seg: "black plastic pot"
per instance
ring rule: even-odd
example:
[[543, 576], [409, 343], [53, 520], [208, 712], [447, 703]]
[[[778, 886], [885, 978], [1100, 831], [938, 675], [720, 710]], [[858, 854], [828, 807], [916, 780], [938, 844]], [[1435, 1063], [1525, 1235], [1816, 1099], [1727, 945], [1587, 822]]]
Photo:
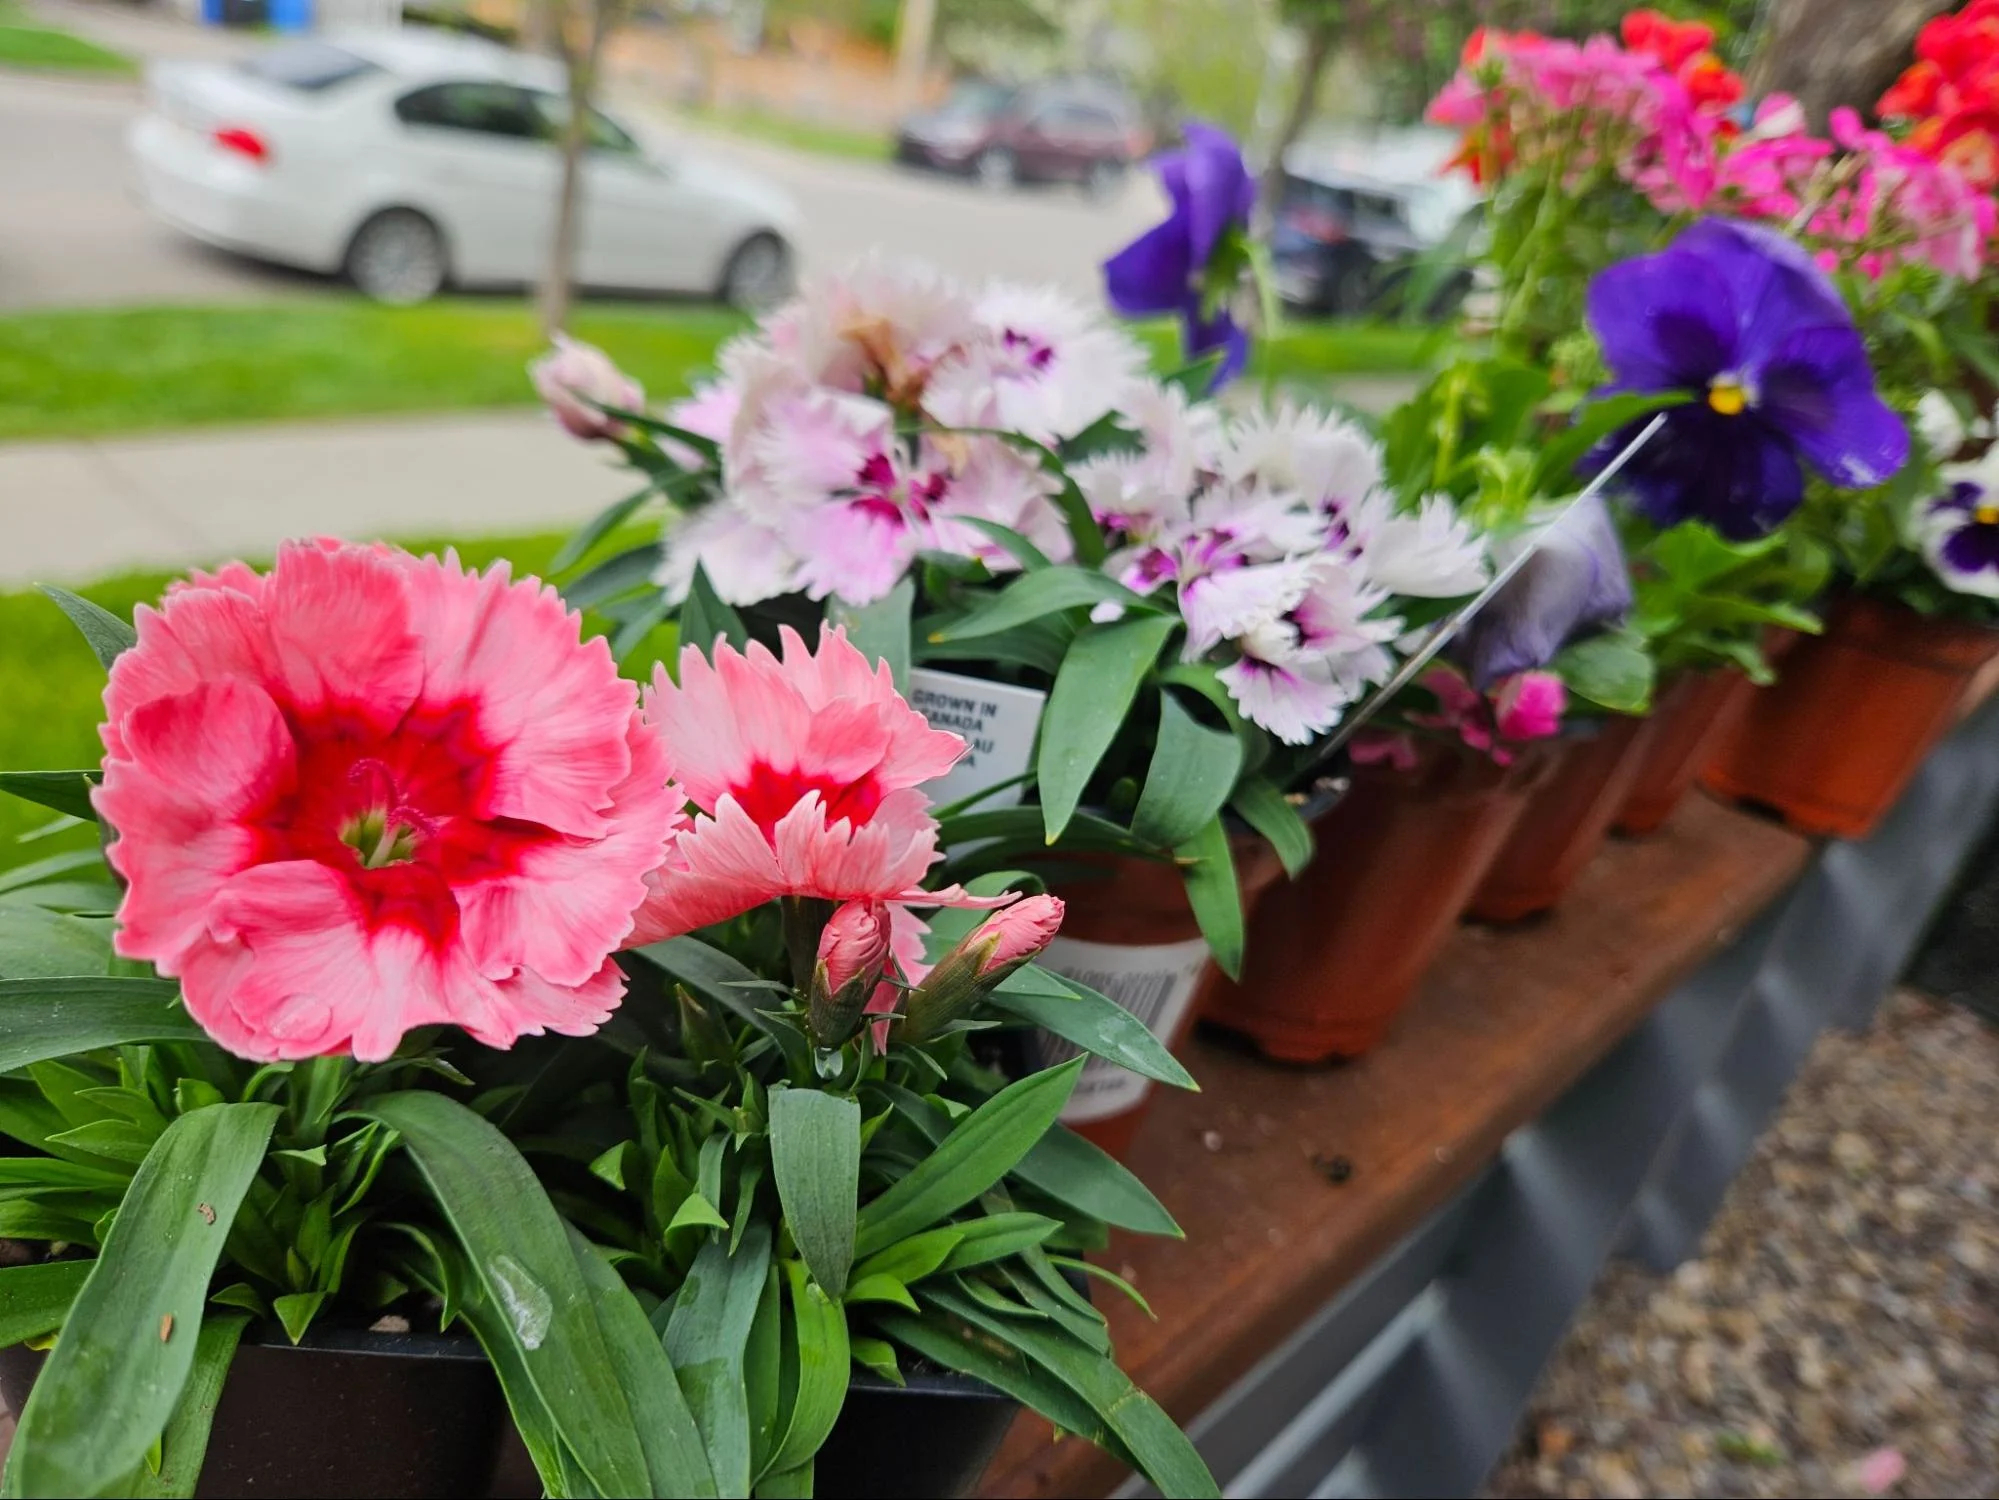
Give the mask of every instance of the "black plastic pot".
[[[385, 1500], [486, 1496], [493, 1500], [531, 1500], [544, 1494], [484, 1355], [471, 1339], [415, 1334], [317, 1332], [295, 1349], [276, 1328], [246, 1336], [224, 1385], [197, 1494], [203, 1497], [381, 1497]], [[815, 1493], [824, 1500], [962, 1495], [973, 1488], [1018, 1411], [1017, 1403], [982, 1383], [955, 1375], [914, 1373], [903, 1390], [871, 1376], [856, 1376], [845, 1407], [816, 1464]], [[22, 1410], [44, 1356], [19, 1346], [0, 1351], [0, 1396], [14, 1413]]]
[[[872, 1376], [856, 1374], [840, 1417], [814, 1464], [814, 1493], [818, 1500], [917, 1500], [970, 1494], [1020, 1409], [1015, 1401], [981, 1382], [950, 1374], [911, 1373], [902, 1389]], [[509, 1426], [487, 1500], [535, 1500], [544, 1493], [524, 1447]]]
[[[477, 1344], [466, 1338], [361, 1332], [316, 1332], [297, 1348], [276, 1329], [250, 1332], [237, 1352], [216, 1411], [197, 1494], [204, 1497], [431, 1497], [480, 1495], [488, 1488], [500, 1439], [513, 1430], [497, 1381]], [[13, 1412], [21, 1411], [44, 1356], [19, 1346], [0, 1352], [0, 1394]]]

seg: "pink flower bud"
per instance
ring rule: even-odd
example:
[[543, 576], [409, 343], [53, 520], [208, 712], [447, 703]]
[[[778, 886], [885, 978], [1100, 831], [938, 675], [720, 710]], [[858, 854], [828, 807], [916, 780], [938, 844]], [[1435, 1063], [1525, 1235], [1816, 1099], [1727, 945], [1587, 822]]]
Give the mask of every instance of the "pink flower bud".
[[600, 411], [595, 403], [636, 411], [643, 405], [644, 393], [640, 384], [622, 372], [603, 350], [557, 333], [551, 350], [528, 366], [532, 384], [559, 424], [571, 435], [584, 440], [611, 439], [623, 435], [626, 425]]
[[924, 978], [909, 996], [903, 1038], [913, 1042], [932, 1038], [1015, 971], [1045, 949], [1061, 927], [1065, 903], [1050, 895], [1029, 896], [994, 913], [956, 945]]
[[1566, 688], [1561, 678], [1552, 672], [1527, 671], [1505, 680], [1493, 694], [1495, 727], [1503, 740], [1520, 741], [1551, 737], [1559, 732], [1567, 704]]
[[1041, 953], [1058, 933], [1065, 911], [1063, 900], [1050, 895], [1042, 894], [1027, 897], [994, 913], [967, 940], [972, 945], [991, 943], [991, 948], [981, 961], [978, 974], [982, 980], [1002, 969], [1009, 972]]
[[890, 956], [890, 918], [885, 904], [857, 899], [839, 906], [820, 933], [808, 1000], [809, 1024], [815, 1043], [828, 1050], [843, 1044], [858, 1026], [862, 1010], [879, 985]]

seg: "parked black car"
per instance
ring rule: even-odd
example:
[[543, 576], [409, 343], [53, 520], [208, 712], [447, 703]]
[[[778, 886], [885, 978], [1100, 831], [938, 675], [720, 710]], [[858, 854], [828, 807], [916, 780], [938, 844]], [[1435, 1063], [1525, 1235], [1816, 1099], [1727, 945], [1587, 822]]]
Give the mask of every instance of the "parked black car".
[[1419, 295], [1423, 313], [1437, 317], [1456, 305], [1470, 285], [1469, 273], [1435, 265], [1454, 241], [1468, 237], [1476, 208], [1443, 184], [1425, 178], [1402, 182], [1325, 169], [1287, 170], [1272, 229], [1271, 247], [1276, 286], [1284, 304], [1299, 312], [1336, 316], [1405, 309], [1404, 298]]
[[981, 80], [962, 81], [939, 106], [910, 115], [898, 128], [895, 157], [905, 164], [970, 176], [998, 191], [1025, 182], [1073, 182], [1094, 194], [1106, 194], [1120, 185], [1128, 169], [1148, 153], [1153, 142], [1141, 106], [1121, 87], [1091, 79], [1067, 79], [1012, 86]]

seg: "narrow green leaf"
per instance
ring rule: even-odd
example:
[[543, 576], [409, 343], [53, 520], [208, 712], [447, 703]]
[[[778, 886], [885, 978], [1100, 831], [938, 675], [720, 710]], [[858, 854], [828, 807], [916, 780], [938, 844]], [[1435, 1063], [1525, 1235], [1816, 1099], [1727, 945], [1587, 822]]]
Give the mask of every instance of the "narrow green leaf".
[[849, 1304], [872, 1303], [887, 1303], [905, 1307], [912, 1312], [919, 1310], [905, 1283], [890, 1275], [873, 1274], [852, 1280], [843, 1298]]
[[799, 1467], [780, 1473], [772, 1473], [759, 1480], [755, 1489], [756, 1500], [810, 1500], [814, 1493], [814, 1463], [808, 1461]]
[[179, 987], [172, 981], [132, 978], [50, 978], [0, 981], [0, 1074], [39, 1062], [108, 1047], [151, 1042], [206, 1041], [206, 1033], [175, 1003]]
[[660, 545], [655, 542], [641, 545], [617, 554], [593, 567], [561, 589], [562, 598], [572, 608], [589, 608], [650, 585], [660, 560]]
[[551, 1500], [564, 1500], [573, 1495], [594, 1493], [587, 1480], [575, 1472], [575, 1460], [566, 1454], [554, 1420], [525, 1367], [522, 1348], [509, 1332], [506, 1319], [475, 1286], [459, 1310], [493, 1365], [514, 1425]]
[[1193, 1079], [1158, 1037], [1129, 1010], [1082, 984], [1031, 965], [1015, 972], [987, 995], [989, 1006], [1028, 1021], [1138, 1075], [1185, 1089], [1198, 1089]]
[[953, 1224], [941, 1228], [924, 1231], [901, 1240], [860, 1263], [853, 1273], [855, 1282], [881, 1277], [894, 1280], [905, 1285], [937, 1272], [964, 1237], [962, 1230]]
[[844, 1404], [850, 1380], [850, 1351], [844, 1306], [808, 1276], [804, 1263], [786, 1260], [783, 1264], [788, 1283], [797, 1343], [796, 1392], [785, 1437], [770, 1465], [771, 1473], [782, 1474], [808, 1466], [832, 1430]]
[[1132, 833], [1145, 842], [1171, 847], [1188, 841], [1221, 810], [1237, 780], [1242, 764], [1242, 747], [1235, 734], [1202, 725], [1180, 705], [1172, 691], [1160, 694], [1160, 719], [1157, 744], [1132, 820]]
[[679, 620], [680, 639], [683, 645], [693, 645], [712, 661], [718, 639], [725, 639], [738, 651], [745, 649], [750, 638], [747, 629], [736, 610], [720, 599], [703, 567], [697, 563], [691, 582], [688, 598], [683, 604]]
[[240, 1339], [250, 1319], [244, 1315], [211, 1313], [203, 1319], [196, 1343], [194, 1365], [161, 1438], [161, 1462], [156, 1474], [148, 1467], [141, 1468], [134, 1493], [143, 1500], [185, 1500], [195, 1493], [209, 1441], [213, 1418]]
[[866, 1337], [851, 1337], [850, 1352], [854, 1362], [897, 1387], [906, 1385], [893, 1346], [885, 1341]]
[[1297, 809], [1273, 783], [1259, 776], [1239, 781], [1231, 800], [1231, 806], [1253, 829], [1272, 845], [1289, 877], [1296, 879], [1312, 861], [1315, 836]]
[[1065, 1127], [1050, 1131], [1015, 1169], [1015, 1176], [1066, 1205], [1101, 1222], [1133, 1232], [1183, 1238], [1176, 1221], [1144, 1183], [1108, 1153]]
[[301, 1341], [327, 1295], [323, 1290], [279, 1296], [273, 1300], [273, 1310], [294, 1346]]
[[769, 1100], [769, 1133], [773, 1172], [787, 1227], [814, 1278], [836, 1299], [844, 1293], [854, 1255], [861, 1146], [861, 1110], [857, 1101], [811, 1088], [785, 1088], [772, 1093]]
[[1244, 920], [1234, 858], [1223, 823], [1217, 815], [1191, 840], [1175, 847], [1175, 855], [1182, 863], [1182, 874], [1191, 907], [1219, 967], [1232, 979], [1240, 978], [1244, 947]]
[[598, 1248], [570, 1228], [570, 1244], [584, 1282], [592, 1296], [617, 1381], [631, 1411], [652, 1483], [648, 1494], [706, 1500], [717, 1493], [701, 1436], [660, 1338], [654, 1332], [639, 1303]]
[[1024, 574], [977, 610], [932, 632], [932, 641], [963, 641], [996, 634], [1068, 609], [1107, 602], [1119, 603], [1131, 610], [1157, 615], [1157, 607], [1101, 572], [1071, 565], [1062, 565]]
[[9, 1458], [8, 1487], [23, 1496], [87, 1495], [101, 1492], [136, 1471], [172, 1414], [193, 1367], [207, 1290], [240, 1203], [259, 1164], [280, 1111], [271, 1104], [215, 1105], [175, 1119], [135, 1175], [100, 1252], [23, 1410]]
[[550, 564], [548, 570], [551, 575], [559, 575], [577, 563], [657, 492], [650, 484], [635, 493], [606, 507], [569, 537]]
[[[1140, 615], [1083, 630], [1071, 644], [1053, 685], [1041, 725], [1037, 755], [1037, 773], [1048, 845], [1056, 843], [1075, 811], [1092, 774], [1125, 722], [1139, 688], [1179, 621], [1159, 615]], [[1052, 575], [1032, 574], [1024, 583]]]
[[962, 515], [954, 518], [960, 524], [967, 525], [988, 537], [1004, 550], [1027, 573], [1051, 567], [1051, 559], [1026, 536], [1014, 529], [984, 517]]
[[745, 1353], [770, 1264], [770, 1236], [767, 1227], [757, 1223], [746, 1233], [740, 1250], [732, 1257], [721, 1239], [712, 1239], [701, 1247], [677, 1295], [664, 1341], [706, 1449], [718, 1495], [747, 1495], [752, 1481], [751, 1425], [745, 1382]]
[[39, 591], [56, 604], [79, 630], [103, 667], [108, 671], [117, 656], [136, 644], [136, 633], [130, 624], [99, 606], [64, 589], [40, 584]]
[[965, 1231], [962, 1239], [938, 1269], [940, 1273], [954, 1273], [1015, 1255], [1038, 1245], [1061, 1226], [1058, 1221], [1042, 1215], [1022, 1212], [1003, 1212], [960, 1222], [954, 1226]]
[[93, 867], [102, 868], [102, 854], [96, 849], [85, 849], [56, 854], [0, 872], [0, 893], [22, 890], [67, 872]]
[[632, 950], [707, 999], [721, 1005], [741, 1019], [769, 1035], [784, 1030], [758, 1010], [755, 997], [762, 982], [758, 976], [729, 955], [692, 937], [680, 936]]
[[90, 799], [90, 791], [101, 779], [101, 772], [91, 769], [0, 773], [0, 791], [29, 802], [85, 820], [95, 820], [96, 814]]
[[495, 1315], [484, 1327], [508, 1345], [507, 1364], [495, 1357], [496, 1370], [515, 1362], [545, 1406], [564, 1447], [600, 1494], [641, 1495], [648, 1482], [647, 1464], [630, 1408], [612, 1372], [611, 1356], [565, 1227], [527, 1162], [494, 1126], [455, 1100], [430, 1091], [406, 1091], [369, 1098], [357, 1111], [397, 1132], [462, 1246], [476, 1284]]
[[0, 1268], [0, 1349], [57, 1332], [95, 1263], [89, 1260], [65, 1260]]
[[108, 924], [85, 921], [42, 907], [24, 904], [17, 906], [0, 906], [0, 979], [26, 979], [60, 977], [94, 977], [107, 974], [112, 960]]
[[870, 661], [888, 662], [897, 691], [906, 694], [911, 655], [911, 613], [915, 595], [915, 580], [905, 575], [887, 594], [865, 606], [855, 607], [836, 597], [829, 602], [826, 619], [832, 624], [845, 627], [848, 640]]
[[782, 1272], [776, 1264], [769, 1264], [744, 1353], [744, 1385], [750, 1424], [752, 1475], [764, 1473], [781, 1440], [780, 1421], [786, 1419], [785, 1320]]
[[1156, 1321], [1157, 1317], [1147, 1300], [1129, 1281], [1105, 1268], [1080, 1258], [1057, 1255], [1048, 1255], [1049, 1262], [1056, 1267], [1071, 1269], [1104, 1281], [1113, 1286], [1135, 1303], [1148, 1317]]
[[689, 1194], [682, 1200], [666, 1227], [667, 1233], [691, 1227], [728, 1229], [728, 1222], [703, 1194], [697, 1191]]
[[1084, 1063], [1081, 1057], [1010, 1084], [957, 1124], [929, 1156], [860, 1211], [855, 1253], [863, 1258], [933, 1224], [985, 1192], [1014, 1168], [1053, 1127]]
[[1220, 1491], [1192, 1444], [1168, 1416], [1119, 1369], [1114, 1360], [1048, 1323], [1009, 1322], [939, 1284], [926, 1291], [924, 1300], [988, 1336], [1009, 1343], [1081, 1397], [1121, 1441], [1140, 1470], [1164, 1496], [1219, 1500]]

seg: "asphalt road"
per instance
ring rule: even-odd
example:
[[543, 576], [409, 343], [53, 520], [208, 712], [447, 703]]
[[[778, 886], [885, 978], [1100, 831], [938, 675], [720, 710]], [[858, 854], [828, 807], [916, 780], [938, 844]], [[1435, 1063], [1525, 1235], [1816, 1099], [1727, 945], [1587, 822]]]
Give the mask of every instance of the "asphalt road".
[[[122, 135], [144, 100], [136, 85], [0, 75], [0, 309], [264, 299], [326, 286], [324, 281], [207, 249], [154, 222], [129, 190]], [[1081, 294], [1094, 292], [1100, 260], [1157, 218], [1162, 203], [1149, 179], [1134, 180], [1114, 203], [1088, 203], [1070, 189], [1028, 189], [1000, 196], [959, 181], [874, 164], [822, 158], [754, 143], [682, 132], [686, 149], [729, 161], [788, 190], [802, 210], [801, 255], [805, 268], [835, 267], [876, 245], [887, 245], [973, 279], [991, 276], [1054, 282]]]

